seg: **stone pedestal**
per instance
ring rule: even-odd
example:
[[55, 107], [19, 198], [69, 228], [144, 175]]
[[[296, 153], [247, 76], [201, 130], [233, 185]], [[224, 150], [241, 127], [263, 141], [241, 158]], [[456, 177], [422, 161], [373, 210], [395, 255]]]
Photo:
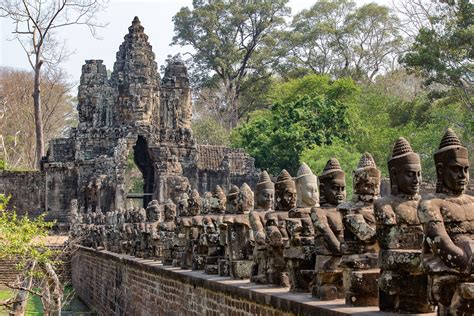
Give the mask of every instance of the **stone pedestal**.
[[246, 279], [250, 278], [253, 262], [252, 260], [235, 260], [237, 261], [232, 261], [230, 264], [230, 274], [232, 278], [237, 279]]
[[310, 292], [310, 284], [314, 277], [315, 273], [314, 268], [315, 262], [314, 245], [306, 245], [304, 246], [292, 246], [286, 247], [283, 254], [287, 263], [288, 273], [290, 285], [290, 291], [295, 292]]
[[316, 264], [314, 285], [312, 289], [312, 295], [321, 300], [330, 300], [341, 299], [345, 297], [343, 282], [343, 271], [339, 268], [339, 264], [341, 257], [337, 256], [323, 255], [318, 254], [316, 257]]
[[225, 277], [230, 276], [230, 264], [228, 259], [220, 259], [218, 265], [219, 265], [218, 272], [219, 276], [223, 276]]
[[376, 268], [375, 269], [363, 270], [359, 270], [345, 269], [343, 273], [343, 282], [345, 293], [346, 304], [357, 306], [378, 306], [378, 286], [377, 282], [380, 275], [380, 270]]

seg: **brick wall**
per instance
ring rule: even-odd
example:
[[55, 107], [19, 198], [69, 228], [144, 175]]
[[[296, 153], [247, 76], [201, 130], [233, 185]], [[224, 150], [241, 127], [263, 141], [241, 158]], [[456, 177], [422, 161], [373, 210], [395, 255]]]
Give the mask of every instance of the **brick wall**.
[[344, 305], [344, 300], [321, 302], [314, 300], [308, 293], [289, 293], [287, 288], [278, 288], [252, 284], [247, 280], [233, 280], [226, 278], [206, 275], [199, 271], [193, 271], [164, 267], [156, 262], [103, 251], [98, 252], [92, 249], [82, 247], [75, 254], [72, 261], [72, 282], [80, 298], [100, 315], [249, 315], [270, 315], [274, 316], [293, 315], [346, 315], [354, 313], [361, 315], [373, 315], [378, 313], [376, 307], [354, 308]]
[[5, 283], [10, 283], [15, 281], [18, 273], [18, 271], [15, 266], [15, 262], [5, 259], [0, 259], [0, 288], [5, 288], [4, 282]]

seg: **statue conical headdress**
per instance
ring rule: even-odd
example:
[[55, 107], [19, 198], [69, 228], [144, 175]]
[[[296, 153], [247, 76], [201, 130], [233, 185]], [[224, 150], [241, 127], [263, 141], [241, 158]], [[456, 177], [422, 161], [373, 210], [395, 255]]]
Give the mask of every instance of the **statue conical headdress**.
[[420, 164], [420, 158], [418, 154], [414, 153], [410, 145], [407, 140], [403, 137], [399, 137], [395, 143], [392, 151], [392, 155], [388, 162], [388, 166], [389, 170], [394, 167], [398, 167], [405, 164]]
[[361, 157], [358, 164], [357, 169], [370, 168], [376, 168], [376, 165], [374, 160], [371, 154], [367, 152], [365, 152]]
[[240, 191], [243, 192], [249, 193], [250, 191], [253, 195], [253, 193], [250, 187], [247, 183], [243, 183], [241, 187], [240, 186]]
[[343, 173], [344, 175], [344, 172], [341, 167], [338, 160], [335, 158], [331, 158], [331, 159], [327, 161], [325, 168], [324, 168], [322, 173], [319, 178], [323, 178], [333, 173]]
[[268, 171], [262, 171], [260, 174], [259, 179], [256, 185], [256, 191], [260, 191], [266, 189], [274, 190], [274, 184], [271, 180], [267, 172]]
[[212, 194], [213, 197], [221, 199], [222, 197], [225, 198], [225, 194], [221, 187], [218, 184], [213, 191]]
[[297, 175], [295, 180], [298, 182], [306, 181], [307, 182], [317, 182], [317, 178], [309, 167], [304, 161], [299, 168], [297, 172]]
[[231, 197], [237, 195], [239, 193], [239, 189], [236, 185], [232, 184], [230, 189], [227, 195], [227, 197]]
[[457, 136], [451, 128], [448, 128], [442, 138], [439, 147], [438, 151], [436, 151], [434, 155], [434, 159], [436, 163], [445, 162], [451, 159], [458, 158], [468, 159], [468, 153], [467, 148], [464, 147]]
[[278, 176], [275, 185], [276, 188], [289, 187], [295, 188], [296, 189], [295, 183], [291, 176], [286, 169], [283, 169]]

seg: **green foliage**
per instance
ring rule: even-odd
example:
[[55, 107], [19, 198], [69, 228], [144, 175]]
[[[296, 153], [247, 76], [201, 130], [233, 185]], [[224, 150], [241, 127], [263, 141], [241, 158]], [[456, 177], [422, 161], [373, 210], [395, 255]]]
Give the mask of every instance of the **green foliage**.
[[130, 151], [130, 152], [127, 158], [127, 165], [125, 178], [126, 184], [127, 190], [128, 188], [128, 193], [142, 193], [144, 188], [144, 181], [143, 176], [137, 165], [135, 164], [134, 157], [134, 151]]
[[330, 145], [323, 145], [319, 146], [315, 145], [304, 150], [301, 156], [301, 161], [306, 162], [315, 174], [321, 174], [328, 160], [333, 157], [336, 157], [345, 173], [346, 183], [346, 194], [349, 199], [352, 195], [352, 172], [356, 167], [361, 156], [361, 154], [357, 150], [341, 140], [336, 140]]
[[5, 161], [1, 159], [0, 160], [0, 170], [5, 170], [7, 167], [7, 165]]
[[201, 117], [197, 119], [193, 120], [192, 124], [193, 134], [199, 144], [209, 145], [224, 146], [228, 146], [230, 143], [230, 132], [226, 129], [218, 122], [211, 116]]
[[421, 73], [426, 79], [427, 85], [434, 82], [452, 87], [462, 94], [462, 100], [473, 112], [473, 92], [472, 87], [473, 79], [472, 74], [474, 66], [474, 4], [469, 0], [461, 0], [453, 2], [439, 3], [436, 11], [431, 17], [431, 27], [422, 27], [408, 52], [400, 59], [408, 70]]
[[380, 72], [391, 68], [393, 59], [401, 45], [402, 39], [399, 33], [399, 20], [387, 7], [372, 3], [357, 8], [355, 2], [350, 0], [334, 0], [324, 1], [315, 1], [313, 6], [295, 15], [290, 28], [283, 33], [282, 41], [283, 51], [286, 47], [285, 62], [280, 67], [282, 75], [294, 78], [308, 73], [329, 74], [339, 77], [344, 76], [350, 76], [356, 80], [372, 80]]
[[5, 210], [5, 199], [3, 196], [0, 206], [0, 240], [0, 258], [15, 260], [18, 262], [18, 268], [23, 269], [28, 262], [35, 261], [40, 264], [43, 263], [53, 263], [51, 258], [53, 257], [54, 251], [49, 248], [45, 245], [45, 239], [48, 235], [48, 233], [54, 224], [54, 222], [47, 222], [44, 220], [45, 214], [41, 215], [35, 219], [31, 219], [27, 216], [18, 216], [15, 211], [9, 211]]
[[279, 60], [279, 56], [275, 54], [278, 38], [275, 34], [281, 29], [285, 22], [284, 18], [289, 15], [290, 10], [286, 5], [289, 0], [257, 1], [194, 0], [192, 9], [184, 7], [173, 17], [175, 34], [172, 44], [192, 47], [192, 57], [190, 70], [191, 76], [194, 80], [195, 88], [211, 87], [222, 90], [224, 101], [219, 105], [227, 110], [223, 112], [227, 115], [231, 126], [235, 126], [242, 113], [239, 98], [254, 85], [250, 83], [268, 79], [271, 70]]
[[[26, 309], [26, 315], [31, 316], [39, 316], [44, 315], [44, 311], [42, 303], [40, 298], [36, 295], [33, 295], [28, 298]], [[14, 291], [7, 289], [3, 289], [5, 290], [0, 290], [0, 302], [4, 301], [10, 298], [15, 294]], [[0, 315], [7, 315], [8, 311], [5, 309], [0, 307]]]
[[278, 85], [274, 88], [270, 98], [276, 102], [269, 111], [257, 111], [251, 114], [247, 123], [241, 125], [233, 131], [232, 142], [233, 146], [245, 148], [255, 158], [257, 167], [267, 168], [271, 172], [277, 175], [283, 167], [293, 173], [298, 169], [302, 151], [314, 145], [330, 144], [337, 139], [344, 140], [350, 140], [350, 122], [348, 118], [352, 106], [351, 102], [357, 96], [358, 90], [352, 80], [342, 79], [331, 82], [327, 77], [316, 75], [311, 75], [301, 79], [297, 79]]

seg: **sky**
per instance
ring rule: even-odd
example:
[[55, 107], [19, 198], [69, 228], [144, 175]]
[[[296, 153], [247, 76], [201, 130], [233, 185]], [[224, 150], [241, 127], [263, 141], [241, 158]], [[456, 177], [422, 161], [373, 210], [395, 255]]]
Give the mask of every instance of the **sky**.
[[[174, 32], [172, 18], [179, 9], [186, 6], [192, 7], [192, 0], [110, 0], [107, 9], [98, 15], [99, 21], [109, 24], [105, 27], [98, 29], [99, 39], [93, 38], [86, 26], [70, 26], [58, 30], [57, 36], [62, 39], [66, 39], [68, 49], [74, 52], [62, 65], [68, 74], [71, 82], [78, 84], [82, 66], [87, 59], [102, 59], [108, 70], [112, 70], [115, 59], [115, 55], [134, 17], [138, 16], [153, 48], [159, 66], [164, 64], [166, 57], [184, 51], [180, 46], [170, 46]], [[26, 55], [17, 40], [12, 40], [13, 23], [8, 18], [0, 18], [0, 66], [4, 66], [22, 69], [30, 70]], [[289, 4], [293, 14], [310, 7], [315, 1], [307, 0], [290, 0]], [[358, 5], [370, 2], [375, 2], [381, 4], [390, 5], [391, 0], [355, 0]]]

